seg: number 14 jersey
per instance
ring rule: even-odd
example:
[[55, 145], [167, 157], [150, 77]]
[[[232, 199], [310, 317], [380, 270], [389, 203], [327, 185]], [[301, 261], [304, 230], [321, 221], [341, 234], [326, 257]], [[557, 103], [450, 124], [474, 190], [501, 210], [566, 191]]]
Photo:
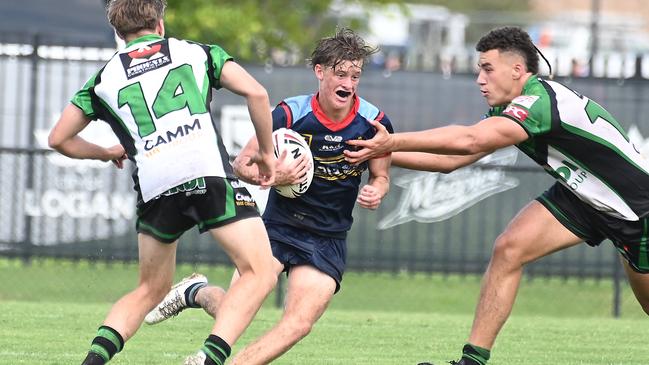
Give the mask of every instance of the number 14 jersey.
[[164, 39], [156, 35], [146, 35], [127, 44], [126, 48], [118, 52], [76, 93], [71, 102], [83, 110], [84, 114], [91, 119], [101, 119], [108, 122], [136, 167], [133, 177], [138, 195], [138, 201], [147, 202], [169, 189], [196, 178], [207, 176], [234, 177], [227, 153], [219, 137], [210, 113], [211, 90], [220, 88], [219, 80], [223, 65], [232, 58], [218, 46], [209, 46], [172, 38]]

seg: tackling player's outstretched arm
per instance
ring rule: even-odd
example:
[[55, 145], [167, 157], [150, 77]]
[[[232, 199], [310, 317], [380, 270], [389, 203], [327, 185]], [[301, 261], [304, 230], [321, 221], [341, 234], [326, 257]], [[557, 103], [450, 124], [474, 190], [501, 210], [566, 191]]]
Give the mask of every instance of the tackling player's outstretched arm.
[[90, 119], [85, 116], [82, 110], [73, 104], [69, 104], [63, 111], [59, 119], [51, 131], [48, 137], [48, 142], [49, 146], [64, 155], [72, 158], [81, 159], [95, 159], [103, 161], [113, 161], [118, 168], [122, 168], [124, 159], [126, 158], [125, 150], [121, 144], [106, 148], [87, 141], [78, 135], [89, 123]]
[[385, 128], [376, 121], [371, 122], [378, 131], [372, 139], [366, 140], [351, 140], [346, 142], [361, 149], [354, 151], [344, 150], [347, 162], [358, 163], [389, 152], [402, 151], [424, 152], [436, 154], [453, 155], [472, 155], [485, 152], [489, 152], [508, 146], [517, 144], [527, 139], [528, 135], [524, 128], [514, 121], [504, 117], [490, 117], [470, 126], [453, 125], [420, 131], [389, 134]]
[[396, 166], [413, 170], [427, 171], [445, 173], [449, 173], [461, 167], [466, 166], [478, 160], [492, 152], [482, 152], [471, 155], [449, 155], [435, 154], [423, 152], [392, 152], [392, 166]]

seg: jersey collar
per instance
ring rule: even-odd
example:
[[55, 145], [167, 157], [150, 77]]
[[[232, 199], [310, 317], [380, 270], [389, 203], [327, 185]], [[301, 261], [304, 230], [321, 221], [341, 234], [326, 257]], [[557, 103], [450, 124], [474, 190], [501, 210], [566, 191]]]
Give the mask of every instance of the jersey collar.
[[353, 95], [354, 101], [351, 109], [348, 115], [340, 122], [336, 122], [330, 119], [324, 112], [319, 104], [318, 99], [319, 93], [316, 93], [311, 100], [311, 106], [314, 114], [320, 123], [330, 130], [335, 132], [343, 129], [351, 123], [355, 117], [359, 109], [360, 103], [359, 99], [356, 94]]
[[135, 39], [126, 44], [126, 48], [127, 48], [137, 43], [146, 42], [163, 39], [163, 37], [162, 37], [157, 34], [149, 34], [142, 36]]
[[536, 84], [538, 84], [539, 80], [538, 75], [534, 74], [530, 76], [523, 86], [522, 93], [523, 95]]

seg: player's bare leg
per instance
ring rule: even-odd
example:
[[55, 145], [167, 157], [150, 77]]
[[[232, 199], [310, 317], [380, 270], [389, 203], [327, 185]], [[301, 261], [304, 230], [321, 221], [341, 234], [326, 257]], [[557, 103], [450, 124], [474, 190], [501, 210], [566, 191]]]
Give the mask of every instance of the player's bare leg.
[[510, 315], [515, 299], [523, 271], [524, 265], [548, 254], [580, 243], [582, 240], [567, 229], [541, 204], [536, 201], [532, 201], [512, 220], [506, 229], [496, 240], [491, 260], [483, 278], [481, 290], [469, 339], [469, 343], [484, 349], [491, 349], [499, 332]]
[[139, 254], [139, 280], [137, 288], [124, 296], [115, 303], [105, 319], [104, 324], [111, 327], [119, 332], [126, 342], [139, 328], [147, 312], [157, 304], [164, 296], [171, 286], [175, 269], [177, 241], [171, 244], [162, 243], [150, 236], [143, 234], [138, 234]]
[[98, 330], [96, 336], [93, 340], [89, 351], [82, 364], [87, 365], [103, 365], [122, 349], [126, 341], [133, 336], [140, 326], [147, 312], [159, 302], [170, 288], [175, 270], [175, 255], [177, 243], [167, 244], [161, 243], [149, 235], [138, 234], [139, 254], [139, 282], [136, 288], [118, 300], [111, 308], [103, 324]]
[[255, 217], [238, 221], [210, 231], [228, 254], [240, 274], [239, 279], [234, 282], [223, 296], [216, 315], [216, 321], [211, 334], [217, 334], [231, 346], [232, 346], [247, 327], [268, 294], [272, 291], [277, 281], [277, 276], [273, 268], [274, 261], [265, 228], [260, 217]]
[[267, 364], [287, 351], [310, 332], [313, 326], [325, 311], [335, 291], [336, 283], [331, 277], [311, 266], [304, 265], [293, 267], [289, 275], [285, 311], [280, 321], [268, 332], [237, 354], [232, 360], [230, 365], [256, 365]]
[[[226, 292], [223, 288], [211, 285], [208, 285], [199, 289], [196, 294], [194, 300], [207, 314], [216, 319], [218, 309], [222, 302]], [[273, 270], [277, 276], [283, 271], [284, 267], [278, 260], [274, 258]], [[232, 277], [230, 284], [231, 287], [240, 277], [238, 270], [235, 270]]]
[[631, 268], [626, 260], [622, 258], [622, 262], [630, 284], [635, 296], [645, 313], [649, 315], [649, 274], [642, 274], [635, 271]]

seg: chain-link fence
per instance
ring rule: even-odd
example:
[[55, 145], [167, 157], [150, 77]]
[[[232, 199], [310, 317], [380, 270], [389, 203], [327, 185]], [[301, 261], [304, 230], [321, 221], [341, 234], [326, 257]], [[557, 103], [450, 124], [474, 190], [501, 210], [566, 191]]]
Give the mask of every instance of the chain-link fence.
[[[47, 135], [58, 114], [73, 94], [112, 52], [103, 48], [58, 47], [17, 44], [0, 45], [0, 187], [0, 255], [27, 259], [40, 256], [106, 260], [137, 260], [137, 250], [134, 237], [134, 213], [135, 199], [129, 172], [113, 169], [110, 164], [72, 160], [47, 150]], [[447, 175], [393, 169], [393, 188], [377, 212], [356, 209], [354, 226], [349, 236], [348, 269], [357, 271], [428, 272], [471, 274], [483, 272], [490, 256], [493, 241], [519, 209], [549, 186], [553, 181], [514, 148], [495, 153], [478, 165], [462, 169]], [[364, 73], [360, 89], [361, 96], [378, 106], [390, 117], [397, 131], [418, 130], [449, 123], [467, 124], [479, 119], [487, 108], [480, 96], [472, 73], [450, 75], [437, 72], [394, 72], [389, 74], [369, 68]], [[642, 134], [649, 135], [649, 125], [642, 120], [648, 111], [649, 85], [642, 77], [623, 79], [566, 78], [559, 80], [601, 103], [618, 118], [640, 149], [647, 151], [649, 146]], [[595, 249], [583, 245], [555, 254], [529, 266], [526, 272], [527, 277], [544, 276], [615, 278], [618, 290], [620, 281], [619, 264], [610, 243]], [[269, 90], [273, 104], [285, 97], [316, 91], [317, 83], [310, 69], [248, 66], [248, 70]], [[191, 231], [182, 237], [177, 260], [186, 262], [227, 263], [227, 257], [208, 238]], [[231, 135], [226, 144], [234, 154], [248, 138], [250, 130], [238, 130], [240, 120], [226, 116], [224, 110], [245, 103], [239, 96], [222, 91], [215, 93], [213, 115]], [[93, 122], [87, 138], [107, 143], [114, 138], [103, 122]]]

